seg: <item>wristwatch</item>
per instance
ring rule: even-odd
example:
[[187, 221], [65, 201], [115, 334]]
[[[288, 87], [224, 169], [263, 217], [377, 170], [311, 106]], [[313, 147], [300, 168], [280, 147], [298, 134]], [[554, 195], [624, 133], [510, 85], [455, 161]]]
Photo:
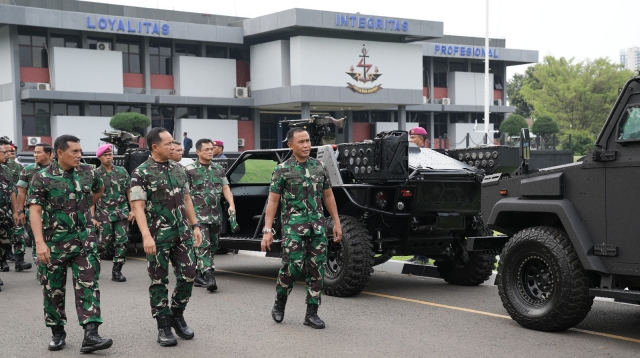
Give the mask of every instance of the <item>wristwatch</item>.
[[192, 225], [191, 224], [191, 228], [192, 230], [196, 228], [196, 227], [199, 228], [201, 227], [200, 223], [197, 223]]
[[270, 233], [274, 235], [275, 234], [275, 230], [272, 228], [265, 228], [267, 227], [263, 228], [262, 233], [265, 234]]
[[25, 212], [25, 210], [17, 210], [17, 214], [24, 214]]

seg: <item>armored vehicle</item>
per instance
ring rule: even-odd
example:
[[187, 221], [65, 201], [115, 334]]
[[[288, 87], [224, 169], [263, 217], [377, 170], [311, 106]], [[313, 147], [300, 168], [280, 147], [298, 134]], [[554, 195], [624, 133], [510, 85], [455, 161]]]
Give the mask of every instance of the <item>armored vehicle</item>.
[[496, 282], [503, 305], [515, 321], [527, 328], [546, 331], [558, 331], [572, 327], [584, 319], [592, 307], [594, 296], [608, 297], [635, 303], [640, 302], [640, 246], [638, 238], [640, 231], [640, 186], [635, 184], [640, 176], [640, 77], [634, 77], [625, 84], [590, 153], [580, 162], [538, 170], [534, 174], [527, 170], [527, 141], [523, 141], [522, 155], [523, 161], [517, 175], [497, 174], [486, 176], [482, 183], [482, 216], [490, 228], [504, 234], [500, 236], [474, 238], [468, 242], [468, 250], [502, 250]]

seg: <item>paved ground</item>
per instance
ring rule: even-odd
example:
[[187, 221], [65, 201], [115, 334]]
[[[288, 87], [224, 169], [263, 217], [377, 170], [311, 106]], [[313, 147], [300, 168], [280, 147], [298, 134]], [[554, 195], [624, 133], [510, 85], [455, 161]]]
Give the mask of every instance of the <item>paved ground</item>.
[[[274, 324], [270, 315], [279, 260], [247, 255], [221, 255], [216, 258], [219, 291], [211, 294], [200, 288], [194, 288], [194, 295], [184, 316], [197, 335], [192, 341], [179, 340], [178, 347], [162, 348], [155, 343], [156, 328], [148, 306], [146, 264], [139, 257], [129, 260], [125, 267], [126, 283], [110, 282], [110, 263], [104, 265], [105, 277], [100, 281], [104, 323], [100, 328], [101, 333], [114, 339], [114, 347], [96, 354], [102, 356], [174, 357], [221, 356], [272, 356], [293, 357], [329, 355], [340, 357], [350, 356], [479, 357], [629, 357], [640, 355], [640, 307], [597, 300], [590, 315], [575, 329], [560, 333], [544, 333], [524, 329], [508, 317], [501, 304], [495, 286], [462, 287], [452, 286], [436, 279], [377, 272], [373, 274], [370, 287], [357, 298], [337, 298], [325, 296], [319, 314], [327, 323], [326, 330], [314, 330], [302, 324], [305, 309], [303, 286], [299, 284], [294, 290], [288, 304], [284, 324]], [[33, 357], [42, 354], [53, 357], [78, 356], [82, 337], [73, 308], [68, 312], [69, 319], [67, 345], [63, 351], [49, 353], [46, 349], [51, 333], [43, 324], [41, 292], [35, 281], [35, 273], [31, 270], [23, 273], [0, 273], [5, 284], [0, 295], [0, 357]], [[68, 304], [74, 301], [68, 283]]]

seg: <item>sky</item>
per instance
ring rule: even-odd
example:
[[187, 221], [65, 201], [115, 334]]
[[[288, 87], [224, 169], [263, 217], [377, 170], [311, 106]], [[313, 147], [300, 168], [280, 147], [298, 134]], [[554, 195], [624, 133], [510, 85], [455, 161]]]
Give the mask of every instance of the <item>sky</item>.
[[[640, 32], [637, 25], [640, 12], [640, 0], [609, 0], [605, 1], [583, 0], [489, 0], [489, 37], [494, 38], [505, 38], [507, 48], [534, 50], [539, 50], [539, 62], [546, 56], [573, 58], [577, 61], [606, 57], [619, 64], [621, 49], [640, 45]], [[444, 23], [444, 34], [478, 37], [484, 37], [486, 32], [485, 22], [486, 0], [431, 0], [415, 1], [397, 0], [391, 1], [297, 0], [152, 0], [92, 0], [97, 2], [202, 13], [246, 17], [256, 17], [292, 8], [302, 8], [350, 13], [360, 12], [364, 14], [398, 18], [440, 21]], [[508, 67], [508, 78], [515, 73], [523, 73], [528, 65]]]

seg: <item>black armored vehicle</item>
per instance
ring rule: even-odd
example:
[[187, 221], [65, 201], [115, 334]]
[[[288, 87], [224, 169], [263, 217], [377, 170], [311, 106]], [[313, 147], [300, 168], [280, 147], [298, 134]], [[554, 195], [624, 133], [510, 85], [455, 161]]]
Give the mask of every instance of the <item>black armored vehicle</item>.
[[[625, 84], [591, 151], [582, 161], [557, 167], [545, 168], [530, 174], [524, 161], [518, 175], [497, 174], [485, 176], [482, 185], [482, 217], [490, 228], [506, 235], [469, 240], [469, 250], [501, 250], [499, 269], [496, 281], [503, 304], [513, 319], [524, 327], [546, 331], [564, 330], [581, 322], [591, 309], [595, 295], [638, 303], [640, 299], [640, 186], [636, 185], [640, 179], [640, 77], [634, 77]], [[523, 157], [527, 159], [525, 142], [525, 148]]]

